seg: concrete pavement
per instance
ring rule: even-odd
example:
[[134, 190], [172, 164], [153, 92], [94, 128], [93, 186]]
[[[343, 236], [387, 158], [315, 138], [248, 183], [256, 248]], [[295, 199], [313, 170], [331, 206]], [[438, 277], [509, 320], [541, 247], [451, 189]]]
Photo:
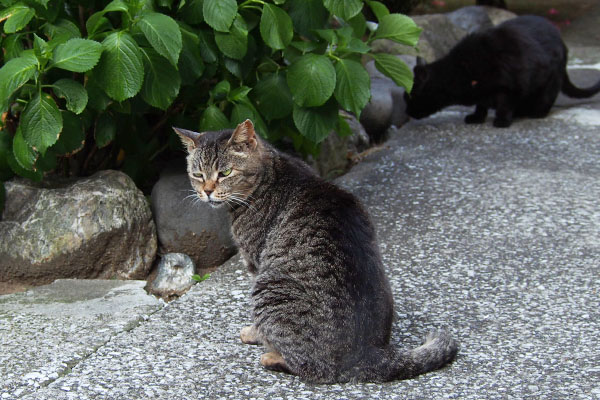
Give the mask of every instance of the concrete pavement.
[[[468, 110], [454, 107], [421, 121], [411, 121], [337, 182], [362, 199], [374, 221], [396, 301], [397, 318], [392, 339], [398, 346], [415, 347], [429, 330], [446, 327], [462, 344], [457, 360], [446, 368], [411, 380], [380, 384], [308, 385], [289, 375], [264, 370], [259, 364], [262, 348], [241, 344], [238, 331], [249, 322], [247, 274], [237, 256], [181, 298], [166, 305], [140, 293], [142, 283], [112, 283], [97, 289], [83, 288], [84, 297], [76, 300], [50, 293], [70, 293], [77, 283], [0, 297], [0, 398], [40, 399], [600, 399], [600, 351], [597, 344], [600, 325], [600, 101], [598, 96], [591, 100], [573, 102], [561, 99], [548, 119], [518, 120], [508, 129], [493, 129], [490, 117], [484, 125], [466, 125], [461, 121]], [[593, 79], [594, 71], [573, 71], [574, 78]], [[599, 54], [580, 63], [600, 63]]]

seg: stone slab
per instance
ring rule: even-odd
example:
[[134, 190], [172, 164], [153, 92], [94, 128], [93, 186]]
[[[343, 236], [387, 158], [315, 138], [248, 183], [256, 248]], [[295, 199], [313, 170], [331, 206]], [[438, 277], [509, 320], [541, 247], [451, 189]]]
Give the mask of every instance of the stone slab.
[[95, 280], [81, 280], [65, 279], [21, 293], [0, 296], [0, 399], [14, 399], [36, 391], [65, 375], [69, 374], [72, 367], [80, 363], [118, 335], [131, 330], [151, 314], [162, 308], [163, 303], [144, 291], [145, 281]]

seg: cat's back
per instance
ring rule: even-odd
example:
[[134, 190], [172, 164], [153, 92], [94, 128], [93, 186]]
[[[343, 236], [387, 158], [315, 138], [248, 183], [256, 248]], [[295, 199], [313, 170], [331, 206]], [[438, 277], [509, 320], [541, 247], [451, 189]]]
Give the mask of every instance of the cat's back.
[[[344, 273], [361, 274], [381, 268], [381, 262], [375, 241], [375, 231], [368, 215], [359, 199], [349, 192], [319, 177], [300, 161], [284, 155], [281, 160], [281, 180], [279, 190], [286, 193], [287, 199], [282, 206], [279, 216], [271, 231], [270, 238], [271, 252], [287, 255], [293, 253], [300, 257], [311, 257], [329, 259], [326, 269], [342, 263], [345, 269]], [[361, 271], [354, 271], [360, 265]]]

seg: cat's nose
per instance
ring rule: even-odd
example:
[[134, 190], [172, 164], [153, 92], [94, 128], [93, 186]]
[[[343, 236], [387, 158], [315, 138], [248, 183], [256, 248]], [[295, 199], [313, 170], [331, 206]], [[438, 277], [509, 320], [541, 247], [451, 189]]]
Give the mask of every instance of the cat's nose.
[[213, 194], [214, 190], [204, 189], [204, 191], [207, 197], [209, 197], [211, 194], [212, 192]]

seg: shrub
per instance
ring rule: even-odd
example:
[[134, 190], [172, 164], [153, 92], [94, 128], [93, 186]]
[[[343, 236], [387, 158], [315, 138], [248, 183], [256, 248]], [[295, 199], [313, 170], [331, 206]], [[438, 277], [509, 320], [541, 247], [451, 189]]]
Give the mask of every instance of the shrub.
[[[339, 133], [349, 132], [348, 124], [337, 114], [340, 107], [358, 116], [370, 97], [370, 78], [360, 62], [374, 57], [376, 68], [410, 91], [412, 83], [412, 72], [397, 57], [371, 53], [370, 42], [382, 37], [415, 47], [421, 30], [407, 16], [390, 13], [382, 2], [356, 0], [181, 0], [115, 0], [111, 1], [29, 0], [1, 0], [0, 21], [3, 25], [0, 77], [0, 182], [17, 174], [39, 182], [49, 170], [61, 175], [86, 175], [104, 168], [121, 168], [140, 185], [153, 174], [153, 161], [167, 150], [179, 149], [170, 125], [203, 131], [228, 128], [250, 117], [262, 136], [272, 141], [290, 137], [297, 149], [305, 153], [317, 151], [318, 145], [335, 128]], [[368, 23], [362, 12], [366, 4], [379, 25]], [[0, 203], [5, 193], [0, 186]]]

